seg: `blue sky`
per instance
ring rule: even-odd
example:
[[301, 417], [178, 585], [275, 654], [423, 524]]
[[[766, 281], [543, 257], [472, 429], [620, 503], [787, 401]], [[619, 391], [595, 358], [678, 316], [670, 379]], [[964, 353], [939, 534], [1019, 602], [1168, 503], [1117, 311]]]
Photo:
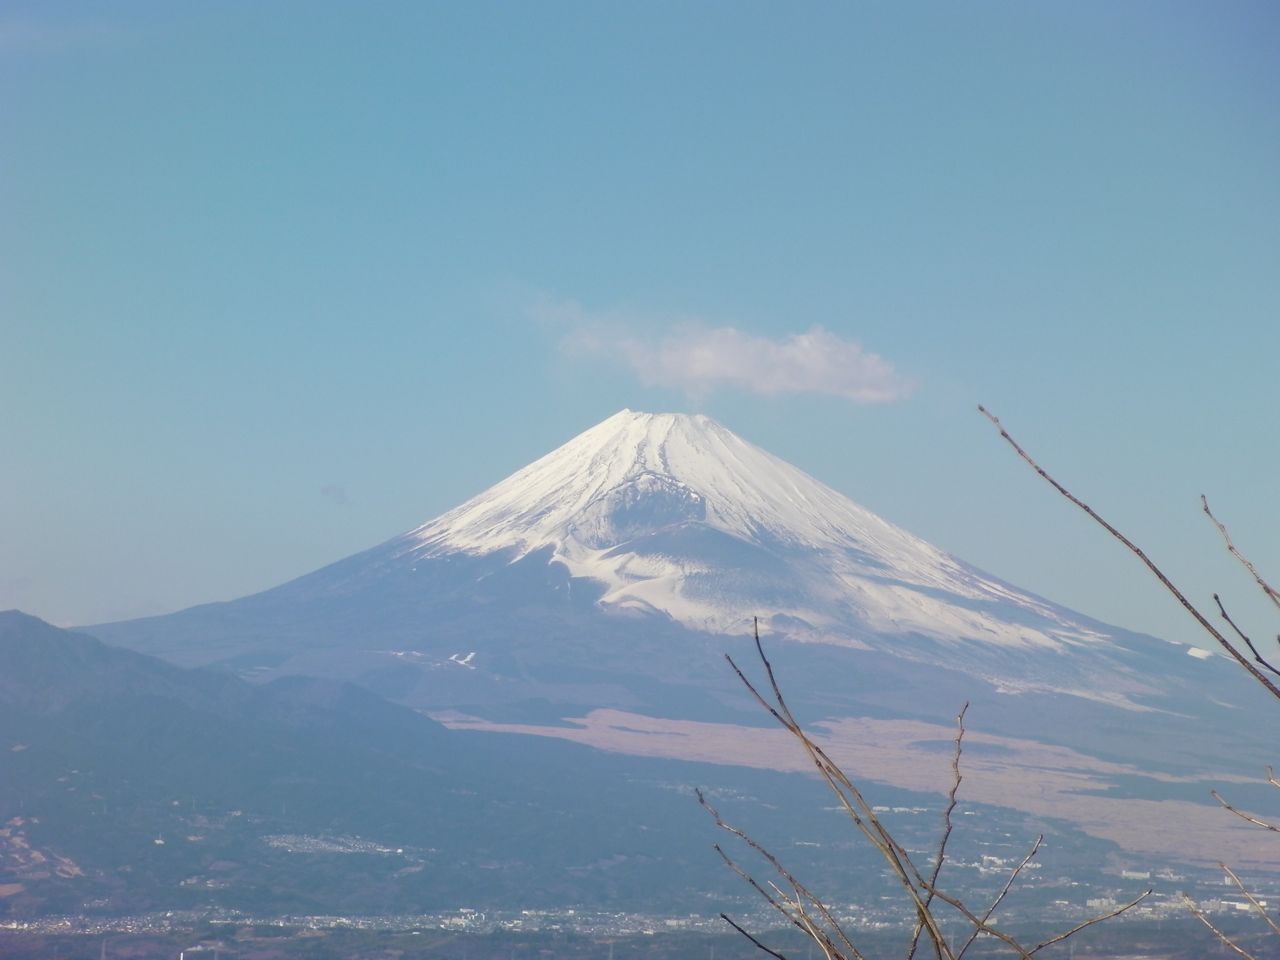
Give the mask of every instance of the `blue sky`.
[[1220, 588], [1248, 618], [1264, 610], [1220, 553], [1195, 499], [1206, 491], [1260, 565], [1280, 572], [1276, 380], [1280, 367], [1280, 14], [1273, 3], [852, 4], [710, 3], [129, 3], [4, 4], [0, 16], [0, 601], [68, 625], [139, 615], [254, 592], [371, 545], [441, 512], [620, 408], [703, 411], [899, 524], [1007, 579], [1108, 621], [1191, 641], [1194, 629], [1122, 554], [1019, 466], [973, 409], [984, 401], [1057, 473], [1142, 542], [1201, 598]]

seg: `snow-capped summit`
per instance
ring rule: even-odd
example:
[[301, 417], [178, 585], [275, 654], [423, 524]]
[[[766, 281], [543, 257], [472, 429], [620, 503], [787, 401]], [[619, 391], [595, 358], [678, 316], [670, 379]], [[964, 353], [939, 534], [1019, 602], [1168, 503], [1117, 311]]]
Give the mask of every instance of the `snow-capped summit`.
[[465, 503], [412, 532], [424, 544], [474, 551], [575, 544], [592, 548], [614, 547], [636, 535], [675, 524], [697, 522], [748, 541], [778, 543], [817, 549], [854, 542], [879, 544], [888, 553], [938, 555], [928, 544], [892, 526], [796, 468], [745, 441], [710, 418], [701, 415], [641, 413], [623, 410]]
[[465, 503], [399, 538], [404, 555], [419, 559], [462, 553], [477, 555], [502, 552], [514, 560], [545, 549], [575, 577], [598, 581], [606, 590], [599, 604], [606, 609], [659, 612], [697, 630], [728, 634], [745, 630], [753, 617], [796, 638], [861, 646], [875, 636], [913, 634], [944, 642], [978, 641], [1016, 647], [1052, 647], [1096, 640], [1099, 635], [1059, 613], [1054, 607], [985, 575], [869, 511], [795, 467], [749, 443], [707, 416], [678, 414], [649, 414], [623, 410]]

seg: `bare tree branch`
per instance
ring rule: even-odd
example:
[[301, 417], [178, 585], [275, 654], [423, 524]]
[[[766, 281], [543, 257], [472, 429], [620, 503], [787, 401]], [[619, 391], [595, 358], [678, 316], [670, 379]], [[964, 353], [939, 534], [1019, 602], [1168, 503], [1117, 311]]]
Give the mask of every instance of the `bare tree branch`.
[[797, 899], [796, 903], [797, 913], [803, 927], [812, 940], [818, 943], [827, 960], [837, 960], [839, 955], [826, 933], [818, 927], [804, 909], [802, 905]]
[[1182, 897], [1187, 907], [1196, 917], [1203, 924], [1218, 937], [1222, 943], [1247, 960], [1256, 960], [1254, 956], [1242, 948], [1213, 924], [1208, 918], [1198, 907], [1190, 897], [1183, 893]]
[[[1030, 960], [1037, 951], [1062, 941], [1082, 929], [1124, 913], [1149, 895], [1151, 890], [1127, 905], [1090, 919], [1029, 949], [991, 922], [995, 912], [1040, 847], [1044, 837], [1039, 837], [980, 917], [958, 897], [943, 891], [938, 885], [954, 826], [953, 816], [963, 775], [961, 771], [967, 702], [957, 716], [952, 763], [952, 782], [944, 808], [942, 831], [929, 877], [924, 876], [904, 847], [892, 835], [858, 787], [801, 726], [787, 702], [759, 636], [758, 625], [755, 634], [756, 651], [767, 677], [772, 702], [730, 657], [725, 657], [742, 683], [761, 706], [802, 745], [818, 773], [862, 835], [880, 852], [909, 901], [916, 916], [908, 957], [917, 951], [921, 937], [927, 938], [938, 960], [959, 960], [980, 935], [1003, 942], [1020, 960]], [[865, 960], [828, 906], [793, 875], [772, 853], [746, 832], [726, 822], [699, 789], [697, 799], [718, 826], [735, 836], [771, 866], [790, 893], [773, 880], [762, 885], [716, 844], [715, 849], [727, 866], [766, 900], [778, 912], [822, 949], [825, 960]], [[947, 942], [935, 912], [939, 903], [947, 903], [973, 926], [959, 953]], [[779, 956], [723, 914], [724, 920], [778, 960]]]
[[1245, 644], [1253, 655], [1256, 662], [1263, 666], [1274, 674], [1280, 677], [1280, 672], [1260, 654], [1249, 637], [1237, 625], [1227, 612], [1218, 594], [1214, 593], [1213, 598], [1222, 618], [1228, 623], [1236, 634]]
[[[757, 701], [786, 729], [804, 745], [819, 772], [830, 786], [832, 782], [831, 764], [816, 746], [793, 720], [786, 717], [766, 701], [754, 685], [732, 659], [727, 654], [726, 659], [744, 685]], [[874, 816], [868, 805], [862, 813], [854, 809], [853, 803], [839, 790], [833, 787], [843, 808], [855, 824], [883, 855], [888, 856], [887, 847], [879, 831], [873, 829], [868, 822]]]
[[726, 914], [722, 912], [720, 918], [730, 925], [739, 933], [754, 944], [759, 949], [769, 954], [778, 960], [789, 960], [784, 955], [772, 949], [764, 944], [737, 923]]
[[935, 918], [927, 908], [921, 894], [924, 883], [923, 877], [907, 853], [887, 831], [859, 790], [845, 774], [803, 730], [791, 711], [782, 693], [772, 666], [763, 648], [756, 618], [754, 636], [757, 654], [763, 664], [777, 708], [768, 703], [731, 658], [726, 658], [753, 696], [799, 741], [820, 774], [858, 828], [879, 851], [913, 905], [918, 918], [928, 934], [940, 960], [955, 960]]
[[1152, 889], [1148, 890], [1132, 901], [1114, 910], [1087, 920], [1065, 932], [1042, 942], [1031, 950], [1032, 955], [1047, 947], [1063, 941], [1086, 928], [1121, 915], [1136, 906], [1152, 894]]
[[1280, 609], [1280, 593], [1263, 578], [1252, 562], [1239, 551], [1234, 544], [1225, 525], [1215, 516], [1211, 510], [1206, 497], [1202, 493], [1201, 498], [1203, 511], [1219, 531], [1228, 552], [1240, 562], [1252, 576], [1257, 584], [1276, 607]]
[[1004, 428], [998, 418], [980, 404], [977, 409], [994, 425], [1001, 435], [1024, 461], [1063, 496], [1082, 510], [1141, 560], [1166, 589], [1220, 646], [1276, 698], [1280, 700], [1280, 688], [1254, 666], [1184, 595], [1142, 549], [1056, 480], [1030, 456]]
[[[929, 881], [931, 886], [936, 886], [946, 857], [946, 848], [953, 829], [952, 815], [957, 804], [957, 793], [963, 778], [960, 767], [965, 730], [964, 719], [970, 703], [966, 701], [956, 717], [957, 731], [953, 741], [954, 747], [952, 762], [953, 777], [947, 804], [943, 812], [943, 830], [939, 840], [936, 857]], [[916, 953], [923, 925], [917, 920], [907, 954], [907, 960], [913, 960]], [[925, 901], [926, 908], [930, 905], [934, 895], [928, 892]], [[957, 955], [957, 959], [963, 955], [962, 949]]]
[[717, 843], [713, 848], [722, 858], [728, 867], [732, 871], [759, 893], [771, 906], [798, 927], [800, 926], [790, 915], [784, 905], [780, 903], [749, 874], [734, 861]]
[[[980, 404], [978, 409], [994, 426], [1019, 456], [1061, 495], [1079, 508], [1140, 559], [1165, 588], [1192, 616], [1207, 633], [1251, 676], [1275, 697], [1280, 698], [1280, 688], [1243, 655], [1238, 648], [1203, 615], [1139, 547], [1050, 475], [1023, 449], [1003, 427], [998, 419]], [[1225, 526], [1212, 511], [1206, 497], [1201, 495], [1202, 510], [1217, 529], [1229, 554], [1241, 563], [1274, 606], [1280, 609], [1280, 593], [1260, 573], [1254, 564], [1238, 550]], [[1280, 677], [1280, 670], [1261, 655], [1249, 636], [1240, 628], [1228, 613], [1219, 595], [1215, 592], [1213, 599], [1222, 618], [1252, 655], [1255, 662], [1274, 676]], [[1213, 924], [1189, 897], [1183, 894], [1183, 899], [1193, 914], [1227, 946], [1248, 960], [1253, 960], [1251, 955]], [[1226, 865], [1221, 864], [1227, 875], [1274, 932], [1280, 936], [1280, 927], [1267, 913], [1262, 904]], [[1239, 810], [1214, 790], [1210, 793], [1224, 809], [1249, 823], [1280, 834], [1280, 826]], [[1280, 783], [1272, 769], [1267, 767], [1267, 782], [1280, 789]]]
[[[1043, 835], [1039, 835], [1028, 853], [1010, 874], [1004, 885], [982, 916], [982, 922], [987, 923], [994, 914], [999, 905], [1007, 895], [1017, 878], [1025, 867], [1034, 857], [1038, 851], [1043, 841]], [[976, 927], [969, 937], [961, 947], [957, 954], [957, 960], [961, 960], [969, 948], [977, 938], [980, 930]]]
[[1239, 890], [1245, 896], [1275, 934], [1280, 934], [1280, 928], [1267, 912], [1263, 905], [1243, 883], [1230, 867], [1223, 863], [1218, 864], [1225, 872]]
[[1026, 960], [1040, 950], [1065, 940], [1076, 933], [1088, 927], [1113, 918], [1122, 914], [1143, 901], [1153, 892], [1149, 889], [1134, 900], [1116, 909], [1089, 919], [1066, 931], [1042, 942], [1028, 951], [1014, 939], [986, 921], [974, 915], [957, 900], [939, 891], [937, 896], [958, 909], [975, 927], [980, 933], [1000, 939], [1013, 948], [1022, 960]]
[[[799, 882], [781, 863], [776, 857], [757, 841], [740, 829], [724, 821], [717, 810], [708, 801], [699, 789], [696, 793], [700, 805], [713, 817], [715, 825], [737, 837], [763, 857], [796, 892], [794, 903], [799, 906], [803, 898], [816, 907], [824, 920], [850, 951], [851, 957], [862, 958], [860, 953], [823, 902]], [[790, 917], [791, 915], [763, 890], [747, 872], [740, 869], [717, 845], [716, 849], [735, 871], [769, 899], [774, 907]]]
[[1000, 940], [1007, 944], [1017, 953], [1021, 960], [1030, 960], [1031, 953], [1015, 939], [976, 915], [958, 899], [934, 888], [934, 892], [937, 898], [949, 904], [962, 914], [974, 927], [976, 933], [985, 934]]
[[1228, 811], [1245, 820], [1253, 824], [1264, 828], [1272, 832], [1280, 833], [1280, 827], [1255, 817], [1240, 810], [1228, 802], [1215, 790], [1209, 791], [1216, 801]]
[[[840, 955], [829, 937], [821, 931], [815, 930], [804, 909], [800, 899], [803, 888], [798, 885], [794, 886], [795, 896], [790, 898], [773, 882], [768, 883], [775, 893], [768, 892], [748, 873], [743, 869], [717, 844], [713, 847], [730, 869], [754, 889], [778, 912], [791, 924], [820, 943], [826, 953]], [[849, 951], [847, 960], [867, 960], [853, 944], [837, 924], [835, 929]], [[821, 905], [808, 891], [803, 891], [805, 895]]]

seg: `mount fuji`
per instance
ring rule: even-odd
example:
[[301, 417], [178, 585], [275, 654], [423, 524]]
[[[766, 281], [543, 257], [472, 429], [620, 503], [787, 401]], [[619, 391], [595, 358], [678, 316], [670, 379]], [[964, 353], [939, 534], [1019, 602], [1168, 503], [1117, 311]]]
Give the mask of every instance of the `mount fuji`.
[[[189, 665], [215, 665], [257, 680], [298, 674], [349, 679], [455, 726], [576, 739], [609, 750], [759, 766], [786, 764], [761, 747], [763, 721], [721, 659], [725, 652], [748, 655], [756, 617], [800, 714], [824, 725], [859, 774], [914, 789], [937, 790], [938, 747], [949, 742], [955, 710], [972, 700], [971, 721], [990, 731], [985, 778], [994, 804], [1022, 795], [1025, 813], [1077, 821], [1136, 855], [1168, 845], [1168, 828], [1205, 839], [1199, 854], [1183, 842], [1182, 855], [1206, 860], [1229, 854], [1235, 841], [1204, 802], [1212, 784], [1230, 784], [1246, 802], [1258, 769], [1275, 759], [1257, 717], [1272, 708], [1234, 666], [1201, 650], [1110, 627], [991, 576], [879, 517], [706, 417], [622, 411], [452, 510], [376, 547], [259, 594], [158, 617], [84, 628], [104, 640]], [[1160, 804], [1163, 837], [1135, 828], [1128, 800]]]
[[[98, 636], [191, 665], [217, 664], [260, 674], [324, 671], [326, 661], [346, 677], [351, 655], [365, 653], [369, 664], [451, 665], [506, 674], [517, 651], [553, 660], [561, 642], [580, 645], [571, 633], [584, 630], [597, 637], [585, 653], [592, 661], [624, 654], [607, 634], [641, 631], [703, 638], [746, 635], [757, 618], [764, 633], [785, 641], [880, 653], [969, 673], [1010, 693], [1054, 692], [1141, 709], [1144, 697], [1159, 693], [1150, 653], [1166, 663], [1176, 655], [1202, 656], [1197, 648], [1157, 643], [1098, 623], [990, 576], [870, 512], [812, 477], [744, 440], [708, 417], [623, 410], [456, 508], [379, 546], [259, 595], [155, 618], [88, 628]], [[453, 699], [448, 685], [427, 684], [412, 700]]]

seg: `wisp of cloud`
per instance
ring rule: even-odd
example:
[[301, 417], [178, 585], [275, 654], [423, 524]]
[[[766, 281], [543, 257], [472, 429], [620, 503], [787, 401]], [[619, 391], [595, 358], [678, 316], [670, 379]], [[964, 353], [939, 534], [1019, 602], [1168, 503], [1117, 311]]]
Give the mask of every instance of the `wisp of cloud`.
[[571, 353], [610, 357], [626, 364], [643, 384], [681, 389], [697, 396], [727, 387], [764, 395], [810, 393], [841, 397], [860, 404], [884, 404], [903, 399], [913, 391], [915, 383], [900, 374], [891, 362], [817, 325], [777, 340], [745, 333], [731, 326], [710, 327], [696, 323], [679, 323], [655, 340], [645, 340], [628, 332], [633, 325], [614, 315], [604, 320], [589, 317], [576, 305], [561, 305], [553, 311], [556, 321], [572, 323], [574, 328], [561, 342]]
[[621, 345], [624, 358], [644, 383], [681, 388], [698, 394], [723, 386], [735, 387], [759, 394], [816, 393], [843, 397], [858, 403], [877, 404], [900, 400], [909, 394], [913, 384], [898, 374], [892, 364], [877, 354], [866, 352], [855, 341], [845, 340], [819, 326], [777, 341], [747, 334], [731, 327], [682, 329], [671, 332], [654, 347], [631, 339]]

